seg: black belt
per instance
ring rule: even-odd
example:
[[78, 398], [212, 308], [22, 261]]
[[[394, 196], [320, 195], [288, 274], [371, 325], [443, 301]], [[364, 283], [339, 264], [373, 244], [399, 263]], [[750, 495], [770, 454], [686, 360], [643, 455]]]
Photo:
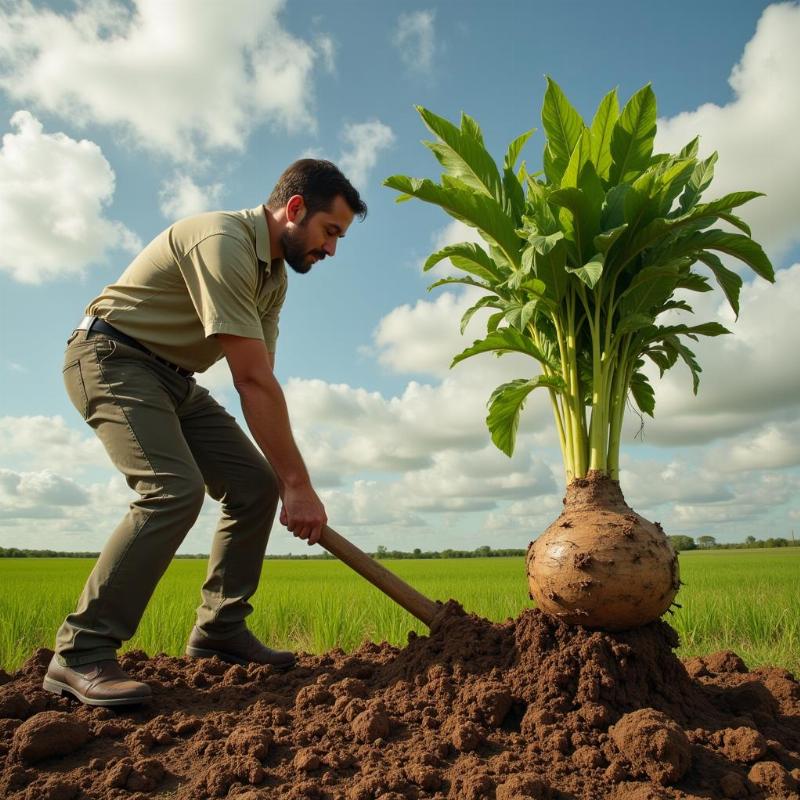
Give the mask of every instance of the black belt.
[[181, 367], [154, 353], [137, 340], [123, 333], [97, 316], [85, 316], [76, 330], [85, 330], [89, 333], [94, 332], [103, 334], [146, 353], [160, 363], [186, 378], [193, 376], [193, 372]]

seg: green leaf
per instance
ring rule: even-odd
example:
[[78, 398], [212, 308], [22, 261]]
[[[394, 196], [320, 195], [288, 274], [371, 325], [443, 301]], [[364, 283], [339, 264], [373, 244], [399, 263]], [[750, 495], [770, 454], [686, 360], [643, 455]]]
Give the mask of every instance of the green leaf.
[[479, 244], [465, 242], [446, 246], [430, 255], [425, 262], [423, 268], [426, 272], [443, 260], [450, 259], [455, 267], [489, 282], [502, 280], [505, 276]]
[[675, 287], [679, 278], [679, 273], [675, 267], [665, 266], [648, 266], [635, 274], [629, 286], [620, 296], [619, 310], [622, 317], [641, 313], [646, 314], [659, 307], [668, 299]]
[[659, 176], [660, 187], [659, 196], [659, 212], [665, 215], [670, 211], [673, 202], [684, 188], [692, 175], [696, 162], [692, 159], [678, 159], [669, 164]]
[[533, 268], [536, 275], [545, 285], [545, 295], [555, 303], [559, 303], [566, 293], [568, 282], [568, 278], [566, 270], [566, 248], [562, 242], [545, 254], [535, 253], [533, 257]]
[[735, 257], [749, 265], [759, 276], [774, 283], [774, 271], [770, 261], [759, 244], [747, 236], [719, 230], [712, 230], [700, 233], [696, 235], [701, 244], [702, 249], [709, 249], [721, 251]]
[[503, 210], [502, 206], [494, 199], [474, 191], [462, 189], [442, 187], [427, 179], [416, 179], [401, 175], [396, 175], [385, 179], [384, 185], [427, 202], [440, 206], [453, 217], [479, 230], [489, 239], [498, 245], [514, 268], [519, 266], [519, 252], [521, 243], [517, 235], [514, 223]]
[[653, 417], [655, 408], [655, 396], [653, 388], [645, 374], [637, 371], [633, 375], [631, 379], [630, 388], [631, 393], [638, 408], [644, 413]]
[[503, 321], [504, 317], [504, 311], [499, 311], [489, 317], [487, 321], [487, 333], [494, 333], [497, 329], [499, 324]]
[[493, 331], [485, 339], [477, 340], [453, 359], [451, 367], [470, 357], [483, 353], [492, 352], [499, 354], [510, 352], [519, 352], [530, 356], [554, 369], [559, 367], [558, 363], [553, 361], [535, 345], [529, 337], [512, 328], [504, 328]]
[[540, 375], [531, 379], [518, 379], [499, 386], [493, 393], [489, 402], [489, 413], [486, 420], [494, 444], [509, 457], [513, 454], [520, 413], [529, 394], [538, 387], [544, 387], [558, 391], [564, 391], [564, 380], [558, 376], [548, 376]]
[[679, 204], [679, 208], [681, 212], [686, 212], [698, 202], [702, 193], [712, 181], [714, 173], [714, 166], [718, 158], [718, 154], [715, 151], [709, 158], [697, 164], [689, 181], [681, 197]]
[[614, 126], [619, 116], [619, 108], [616, 88], [605, 96], [598, 107], [591, 125], [591, 159], [595, 166], [598, 175], [602, 180], [608, 177], [612, 162], [610, 144]]
[[694, 352], [681, 342], [677, 336], [667, 337], [665, 342], [675, 354], [683, 360], [691, 372], [693, 384], [693, 392], [696, 396], [699, 385], [702, 369], [696, 359]]
[[516, 138], [509, 144], [504, 160], [504, 169], [509, 169], [513, 171], [516, 167], [516, 163], [523, 147], [536, 129], [534, 128], [525, 132]]
[[464, 112], [462, 112], [461, 119], [461, 132], [477, 141], [482, 146], [484, 146], [484, 138], [480, 127], [476, 120], [475, 120]]
[[667, 300], [658, 310], [658, 315], [669, 310], [681, 310], [686, 311], [689, 313], [694, 313], [693, 308], [684, 300]]
[[584, 167], [590, 161], [592, 145], [591, 135], [588, 129], [584, 127], [571, 153], [560, 183], [560, 189], [571, 187], [579, 188], [579, 178]]
[[682, 159], [687, 158], [693, 159], [697, 157], [699, 146], [699, 135], [681, 149], [678, 157]]
[[513, 170], [506, 168], [503, 174], [503, 188], [505, 207], [506, 211], [515, 221], [521, 218], [525, 207], [525, 197], [523, 187]]
[[627, 222], [623, 224], [595, 236], [593, 240], [594, 245], [600, 253], [607, 254], [610, 249], [620, 236], [628, 227]]
[[569, 102], [557, 83], [547, 76], [547, 85], [542, 112], [542, 120], [547, 139], [544, 163], [545, 173], [550, 183], [559, 183], [577, 143], [585, 126], [579, 114]]
[[465, 311], [461, 318], [460, 331], [463, 334], [469, 322], [477, 311], [485, 307], [500, 308], [499, 303], [500, 298], [494, 295], [491, 295], [480, 298], [475, 304]]
[[580, 267], [576, 268], [566, 268], [566, 272], [574, 274], [592, 290], [601, 278], [603, 272], [604, 258], [603, 254], [597, 253], [592, 259]]
[[729, 212], [720, 212], [717, 216], [742, 231], [748, 236], [752, 235], [751, 229], [747, 223], [739, 217]]
[[621, 318], [615, 328], [615, 334], [620, 337], [624, 335], [629, 334], [653, 325], [654, 321], [654, 317], [647, 314], [636, 313], [627, 315]]
[[653, 334], [652, 341], [661, 339], [665, 336], [675, 334], [681, 334], [689, 336], [694, 339], [699, 335], [713, 337], [729, 334], [732, 332], [720, 323], [714, 322], [709, 322], [691, 326], [683, 324], [657, 327]]
[[528, 239], [529, 244], [531, 249], [542, 255], [548, 254], [564, 237], [563, 232], [559, 230], [552, 234], [545, 236], [537, 234], [531, 235]]
[[504, 316], [511, 326], [523, 333], [525, 332], [528, 324], [533, 317], [540, 302], [540, 298], [535, 298], [525, 303], [515, 302], [505, 309]]
[[713, 290], [708, 280], [705, 276], [690, 272], [684, 272], [679, 278], [675, 288], [679, 288], [700, 293], [704, 293]]
[[612, 161], [609, 177], [613, 185], [632, 180], [649, 166], [656, 130], [656, 100], [649, 83], [634, 94], [626, 104], [614, 128], [610, 146]]
[[735, 192], [709, 203], [698, 205], [685, 214], [675, 217], [660, 217], [653, 220], [638, 232], [629, 242], [625, 250], [625, 258], [629, 259], [649, 247], [655, 246], [662, 237], [681, 229], [694, 226], [697, 222], [705, 222], [699, 227], [706, 227], [714, 222], [726, 210], [743, 204], [754, 198], [762, 195], [757, 192]]
[[740, 292], [743, 282], [741, 277], [735, 272], [725, 267], [722, 263], [718, 256], [713, 253], [704, 252], [699, 255], [699, 259], [710, 268], [714, 275], [716, 280], [726, 297], [737, 319], [739, 314], [739, 298]]
[[585, 193], [579, 188], [569, 187], [551, 192], [549, 196], [550, 202], [563, 208], [559, 213], [559, 220], [564, 231], [566, 239], [575, 245], [578, 263], [583, 262], [584, 256], [589, 257], [586, 251], [591, 252], [590, 247], [595, 235], [599, 232], [600, 218], [600, 206], [590, 203]]
[[601, 215], [601, 225], [604, 230], [614, 229], [623, 225], [627, 224], [625, 216], [626, 200], [628, 193], [634, 191], [629, 184], [621, 184], [610, 189], [607, 193], [603, 205]]
[[463, 132], [447, 120], [420, 106], [416, 106], [418, 111], [429, 130], [439, 138], [440, 142], [424, 142], [450, 174], [474, 189], [502, 202], [501, 178], [494, 160], [483, 146], [482, 139], [472, 135], [468, 125], [467, 132]]
[[466, 277], [445, 277], [434, 282], [427, 287], [427, 291], [430, 291], [440, 286], [456, 284], [472, 286], [487, 291], [495, 291], [495, 287], [485, 283]]

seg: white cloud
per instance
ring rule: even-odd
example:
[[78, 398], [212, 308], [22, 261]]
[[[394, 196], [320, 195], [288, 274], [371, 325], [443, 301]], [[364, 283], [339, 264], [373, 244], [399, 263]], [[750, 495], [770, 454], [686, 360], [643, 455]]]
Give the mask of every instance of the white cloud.
[[[233, 9], [224, 3], [197, 3], [192, 0], [136, 0], [132, 7], [118, 0], [80, 3], [74, 12], [62, 14], [25, 3], [0, 13], [6, 35], [0, 36], [0, 86], [14, 99], [34, 102], [37, 106], [81, 124], [94, 123], [121, 128], [143, 146], [167, 153], [179, 160], [192, 160], [198, 147], [241, 149], [251, 129], [264, 122], [289, 131], [314, 128], [312, 72], [318, 53], [311, 44], [288, 33], [279, 22], [283, 0], [239, 0]], [[322, 41], [319, 54], [328, 68], [333, 63], [332, 43]]]
[[759, 430], [737, 438], [731, 442], [729, 447], [718, 447], [708, 455], [707, 462], [725, 472], [735, 472], [751, 470], [773, 470], [800, 465], [800, 421], [796, 414], [794, 419], [786, 422], [775, 422], [766, 424]]
[[[665, 446], [703, 444], [716, 439], [758, 429], [770, 422], [777, 422], [788, 414], [796, 416], [800, 399], [800, 371], [795, 366], [800, 343], [796, 321], [796, 299], [800, 294], [800, 263], [777, 272], [775, 286], [758, 279], [742, 287], [740, 318], [735, 322], [726, 302], [714, 293], [693, 296], [690, 301], [695, 308], [697, 321], [718, 321], [733, 330], [733, 335], [702, 339], [691, 345], [703, 370], [698, 395], [692, 395], [690, 375], [679, 364], [658, 381], [656, 370], [650, 369], [656, 392], [656, 420], [646, 419], [644, 441]], [[625, 436], [632, 437], [638, 426], [638, 418], [628, 413]], [[685, 322], [689, 315], [675, 316]]]
[[336, 52], [336, 44], [332, 37], [320, 33], [315, 39], [314, 44], [315, 49], [319, 52], [322, 58], [324, 67], [328, 73], [334, 73], [336, 68], [335, 60]]
[[159, 193], [160, 203], [160, 209], [163, 216], [171, 221], [207, 211], [213, 208], [218, 204], [223, 191], [223, 185], [219, 183], [214, 183], [203, 186], [199, 185], [188, 175], [177, 173], [163, 183]]
[[99, 466], [104, 467], [108, 464], [108, 459], [99, 440], [86, 428], [84, 433], [79, 433], [68, 426], [62, 416], [0, 416], [0, 451], [3, 455], [3, 464], [9, 467], [13, 461], [14, 468], [35, 471], [44, 470], [55, 464], [71, 464], [76, 471]]
[[367, 183], [369, 174], [376, 164], [381, 151], [389, 148], [396, 139], [390, 127], [377, 120], [367, 122], [350, 124], [345, 126], [342, 136], [345, 145], [339, 160], [338, 165], [342, 171], [355, 186], [364, 187]]
[[675, 152], [697, 135], [701, 134], [701, 155], [716, 150], [720, 153], [714, 181], [706, 193], [708, 200], [736, 190], [758, 190], [766, 193], [767, 197], [754, 200], [742, 209], [742, 216], [750, 222], [756, 239], [763, 240], [771, 253], [779, 255], [800, 240], [796, 211], [800, 197], [796, 177], [800, 170], [800, 150], [796, 146], [797, 131], [800, 126], [800, 104], [796, 103], [797, 77], [800, 73], [800, 51], [795, 44], [800, 38], [800, 4], [780, 3], [766, 7], [759, 21], [755, 35], [748, 43], [739, 62], [732, 70], [729, 81], [735, 97], [722, 107], [711, 102], [659, 122], [657, 150]]
[[0, 255], [0, 270], [7, 271], [17, 282], [39, 284], [59, 278], [84, 274], [88, 265], [104, 262], [109, 251], [119, 248], [133, 253], [141, 245], [138, 237], [121, 223], [107, 218], [104, 209], [112, 202], [115, 186], [115, 175], [98, 146], [89, 140], [76, 141], [63, 133], [45, 134], [41, 123], [27, 111], [17, 111], [10, 120], [16, 132], [4, 134], [0, 154], [0, 239], [4, 243]]
[[88, 501], [88, 496], [85, 490], [72, 480], [59, 475], [48, 469], [37, 472], [18, 472], [0, 468], [0, 518], [29, 518], [33, 516], [52, 516], [54, 507], [85, 505]]
[[403, 63], [410, 69], [417, 72], [428, 72], [432, 69], [435, 52], [436, 41], [435, 28], [435, 11], [423, 10], [400, 15], [393, 37], [393, 43], [398, 50]]

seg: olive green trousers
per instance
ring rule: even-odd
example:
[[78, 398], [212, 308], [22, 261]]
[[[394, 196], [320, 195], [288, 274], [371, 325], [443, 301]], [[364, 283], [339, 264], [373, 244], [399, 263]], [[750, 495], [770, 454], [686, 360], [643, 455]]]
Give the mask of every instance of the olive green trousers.
[[221, 516], [216, 528], [196, 623], [201, 630], [217, 638], [240, 633], [252, 608], [248, 600], [257, 589], [266, 548], [279, 497], [276, 476], [268, 462], [236, 422], [193, 378], [184, 377], [140, 350], [98, 333], [75, 332], [68, 340], [63, 372], [68, 397], [102, 442], [110, 458], [138, 495], [105, 545], [87, 581], [75, 612], [69, 615], [57, 633], [56, 652], [63, 665], [73, 666], [114, 658], [122, 643], [134, 635], [151, 595], [178, 548], [199, 515], [206, 493], [221, 503]]

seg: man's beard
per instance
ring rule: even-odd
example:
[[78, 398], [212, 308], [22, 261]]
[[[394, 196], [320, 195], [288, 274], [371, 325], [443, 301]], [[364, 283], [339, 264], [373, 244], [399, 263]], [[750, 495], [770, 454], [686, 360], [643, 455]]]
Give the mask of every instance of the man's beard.
[[327, 255], [322, 251], [308, 251], [302, 223], [291, 233], [287, 230], [282, 233], [281, 240], [285, 261], [296, 273], [305, 274], [311, 270], [313, 263], [310, 258], [315, 257], [320, 261]]

